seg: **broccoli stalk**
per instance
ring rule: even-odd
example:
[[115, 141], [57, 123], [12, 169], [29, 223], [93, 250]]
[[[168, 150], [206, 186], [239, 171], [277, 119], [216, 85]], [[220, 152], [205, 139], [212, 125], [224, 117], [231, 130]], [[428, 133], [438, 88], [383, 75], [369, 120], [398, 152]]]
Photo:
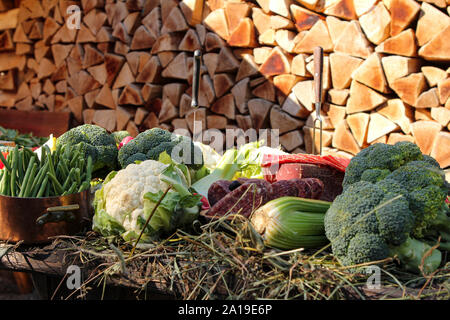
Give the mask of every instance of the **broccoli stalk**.
[[[409, 237], [408, 236], [407, 240], [398, 246], [389, 246], [391, 256], [397, 256], [401, 262], [404, 269], [411, 272], [418, 273], [420, 272], [420, 266], [422, 266], [422, 260], [425, 255], [429, 252], [432, 247], [426, 243]], [[438, 268], [441, 262], [442, 256], [440, 251], [435, 249], [431, 253], [429, 256], [424, 259], [423, 266], [423, 271], [425, 274], [429, 274]]]
[[425, 240], [428, 244], [433, 245], [437, 244], [437, 240], [440, 236], [439, 249], [447, 251], [450, 251], [450, 218], [446, 213], [448, 209], [447, 205], [443, 205], [443, 210], [439, 211], [437, 215], [434, 219], [430, 221], [429, 226], [430, 230], [428, 234], [425, 234]]
[[450, 217], [447, 216], [446, 211], [442, 210], [441, 209], [435, 219], [433, 219], [430, 223], [430, 227], [435, 230], [439, 232], [439, 236], [441, 236], [441, 241], [450, 242]]

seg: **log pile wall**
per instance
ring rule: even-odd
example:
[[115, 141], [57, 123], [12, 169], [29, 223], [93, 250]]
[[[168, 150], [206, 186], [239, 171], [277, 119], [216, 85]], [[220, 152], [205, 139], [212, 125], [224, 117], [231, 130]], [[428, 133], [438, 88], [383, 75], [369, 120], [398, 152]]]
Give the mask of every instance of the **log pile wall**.
[[[184, 128], [192, 130], [193, 112], [190, 107], [194, 49], [201, 49], [203, 64], [200, 87], [200, 107], [196, 112], [196, 119], [203, 121], [204, 127], [224, 130], [228, 128], [275, 128], [280, 130], [280, 143], [288, 152], [311, 152], [313, 114], [313, 48], [322, 46], [325, 53], [324, 69], [323, 142], [325, 147], [342, 151], [351, 155], [376, 142], [394, 143], [403, 140], [414, 141], [426, 153], [436, 157], [442, 167], [450, 166], [450, 31], [449, 0], [296, 0], [257, 0], [253, 1], [225, 0], [84, 0], [80, 1], [24, 0], [18, 9], [5, 8], [0, 15], [0, 106], [23, 110], [70, 111], [78, 123], [94, 123], [111, 130], [127, 130], [134, 135], [143, 130], [157, 126], [167, 129]], [[80, 29], [71, 29], [67, 21], [76, 23], [73, 12], [66, 11], [72, 4], [80, 7]], [[12, 27], [10, 15], [17, 20], [16, 28]]]

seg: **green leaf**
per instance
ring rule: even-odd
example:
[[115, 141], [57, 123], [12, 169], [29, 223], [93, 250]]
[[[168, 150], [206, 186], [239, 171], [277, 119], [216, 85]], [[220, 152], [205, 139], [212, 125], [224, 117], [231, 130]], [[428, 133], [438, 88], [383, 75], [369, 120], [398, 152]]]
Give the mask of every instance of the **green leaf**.
[[[170, 185], [182, 196], [190, 195], [189, 188], [189, 181], [185, 174], [187, 173], [189, 176], [189, 172], [186, 166], [186, 171], [184, 171], [177, 166], [178, 165], [171, 164], [162, 171], [160, 175], [160, 180], [165, 182]], [[181, 167], [184, 165], [180, 165]]]
[[[162, 201], [160, 205], [160, 206], [169, 211], [173, 211], [180, 200], [180, 196], [178, 193], [174, 192], [168, 192], [167, 194]], [[148, 192], [144, 195], [144, 199], [149, 200], [152, 202], [157, 203], [160, 199], [164, 193], [163, 191], [159, 191], [156, 193]]]
[[169, 165], [174, 163], [174, 162], [171, 158], [169, 154], [165, 151], [163, 152], [159, 155], [159, 157], [158, 161], [164, 164], [169, 164]]
[[190, 208], [199, 205], [202, 195], [197, 194], [195, 195], [185, 196], [180, 199], [179, 204], [182, 208]]
[[103, 181], [103, 185], [107, 184], [110, 181], [117, 175], [118, 171], [111, 171], [105, 178], [104, 183]]
[[194, 180], [193, 182], [195, 182], [203, 178], [211, 173], [211, 171], [205, 166], [203, 166], [203, 167], [196, 171], [192, 173], [191, 174]]
[[101, 210], [96, 210], [95, 214], [93, 218], [93, 230], [100, 233], [104, 236], [112, 236], [121, 235], [125, 230], [121, 223], [115, 219], [107, 213], [105, 209], [99, 209]]

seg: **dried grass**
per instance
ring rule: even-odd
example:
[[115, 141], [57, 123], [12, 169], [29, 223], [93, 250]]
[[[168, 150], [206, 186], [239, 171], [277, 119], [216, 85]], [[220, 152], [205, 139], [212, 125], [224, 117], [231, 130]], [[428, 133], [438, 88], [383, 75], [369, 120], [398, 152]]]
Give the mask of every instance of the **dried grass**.
[[154, 291], [163, 292], [179, 299], [301, 299], [308, 300], [367, 299], [450, 299], [450, 262], [429, 277], [420, 276], [400, 271], [392, 258], [366, 265], [378, 264], [381, 269], [381, 288], [372, 290], [367, 287], [367, 280], [371, 274], [350, 273], [347, 268], [341, 267], [332, 255], [329, 245], [319, 250], [302, 250], [283, 251], [264, 247], [262, 240], [246, 219], [236, 214], [232, 220], [222, 218], [210, 221], [193, 231], [187, 232], [179, 230], [164, 240], [144, 245], [139, 245], [133, 255], [130, 254], [134, 243], [125, 243], [117, 239], [109, 239], [90, 233], [85, 237], [68, 237], [60, 238], [67, 250], [86, 266], [85, 270], [91, 270], [81, 288], [66, 298], [72, 298], [74, 294], [83, 297], [83, 292], [94, 286], [100, 286], [107, 290], [106, 283], [124, 284], [135, 288], [136, 297], [144, 298]]

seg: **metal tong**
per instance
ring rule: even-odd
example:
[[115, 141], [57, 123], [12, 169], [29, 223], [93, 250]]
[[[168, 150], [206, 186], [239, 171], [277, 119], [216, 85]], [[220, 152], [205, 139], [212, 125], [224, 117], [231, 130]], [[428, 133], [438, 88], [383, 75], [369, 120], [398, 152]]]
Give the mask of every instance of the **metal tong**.
[[199, 107], [198, 100], [199, 89], [201, 65], [201, 51], [199, 50], [195, 50], [194, 55], [193, 73], [192, 90], [192, 95], [191, 106], [194, 110], [193, 129], [193, 137], [195, 138], [196, 132], [197, 134], [196, 127], [196, 109]]
[[316, 123], [319, 122], [320, 138], [320, 144], [319, 155], [323, 154], [322, 153], [322, 124], [321, 111], [322, 97], [323, 87], [322, 83], [323, 73], [323, 47], [316, 47], [314, 50], [314, 79], [315, 97], [315, 101], [316, 117], [313, 123], [314, 127], [313, 129], [312, 150], [312, 154], [316, 154], [316, 127], [317, 127]]

